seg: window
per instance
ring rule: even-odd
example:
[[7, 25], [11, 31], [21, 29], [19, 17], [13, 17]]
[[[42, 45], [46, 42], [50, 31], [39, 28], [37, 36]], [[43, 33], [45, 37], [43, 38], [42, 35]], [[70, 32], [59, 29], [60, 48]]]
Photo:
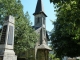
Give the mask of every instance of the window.
[[40, 17], [38, 17], [37, 19], [36, 17], [35, 24], [41, 23], [40, 22]]
[[42, 28], [40, 31], [40, 46], [42, 43]]
[[45, 16], [43, 19], [43, 24], [45, 24]]
[[39, 23], [40, 22], [40, 18], [38, 17], [37, 19], [37, 23]]
[[45, 37], [46, 31], [45, 33], [45, 28], [43, 28], [43, 33]]

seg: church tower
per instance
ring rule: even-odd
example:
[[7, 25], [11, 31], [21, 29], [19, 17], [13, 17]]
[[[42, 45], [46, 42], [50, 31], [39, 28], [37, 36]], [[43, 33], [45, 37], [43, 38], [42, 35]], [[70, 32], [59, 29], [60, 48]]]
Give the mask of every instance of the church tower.
[[35, 26], [38, 27], [44, 26], [45, 29], [46, 26], [45, 21], [47, 16], [44, 12], [43, 5], [42, 4], [42, 0], [38, 0], [36, 8], [34, 15], [33, 13], [35, 20]]
[[51, 50], [51, 48], [49, 48], [48, 43], [48, 35], [46, 31], [46, 19], [47, 15], [45, 14], [42, 2], [42, 0], [38, 0], [37, 3], [35, 12], [33, 13], [34, 17], [34, 28], [37, 34], [38, 33], [40, 36], [36, 44], [35, 49], [35, 54], [36, 60], [48, 60], [49, 58], [48, 53], [49, 55], [49, 50]]
[[41, 28], [40, 34], [41, 40], [40, 39], [40, 44], [42, 44], [44, 39], [46, 39], [46, 18], [47, 16], [44, 11], [42, 3], [42, 0], [38, 0], [35, 12], [33, 15], [34, 15], [34, 24], [35, 28]]

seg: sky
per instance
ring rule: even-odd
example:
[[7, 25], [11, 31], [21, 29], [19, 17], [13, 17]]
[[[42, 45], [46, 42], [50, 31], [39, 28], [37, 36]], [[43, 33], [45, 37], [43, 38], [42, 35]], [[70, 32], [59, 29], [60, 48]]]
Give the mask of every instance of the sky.
[[[54, 27], [54, 26], [51, 21], [51, 20], [54, 21], [56, 20], [56, 14], [55, 16], [56, 13], [54, 11], [54, 5], [52, 3], [51, 4], [49, 0], [42, 0], [43, 5], [45, 14], [49, 17], [46, 18], [46, 29], [47, 31], [51, 31]], [[37, 0], [21, 0], [22, 6], [23, 4], [23, 10], [25, 14], [28, 10], [28, 12], [30, 16], [30, 20], [32, 23], [33, 26], [34, 24], [34, 18], [33, 13], [34, 13], [36, 8]]]

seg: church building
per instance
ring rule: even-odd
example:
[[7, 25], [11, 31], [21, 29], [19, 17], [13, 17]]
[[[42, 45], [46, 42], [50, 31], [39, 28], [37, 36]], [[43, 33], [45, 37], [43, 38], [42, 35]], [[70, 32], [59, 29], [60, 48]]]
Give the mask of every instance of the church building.
[[48, 57], [49, 53], [49, 52], [51, 49], [48, 45], [48, 35], [46, 29], [46, 19], [47, 15], [45, 14], [42, 2], [42, 0], [38, 0], [37, 3], [35, 11], [33, 14], [34, 16], [34, 24], [33, 28], [34, 28], [36, 33], [39, 34], [39, 38], [36, 44], [35, 49], [35, 56], [36, 60], [49, 60], [49, 55]]
[[[48, 46], [48, 42], [49, 38], [46, 30], [46, 19], [47, 15], [45, 14], [42, 2], [42, 0], [38, 0], [37, 3], [35, 11], [33, 14], [34, 16], [34, 26], [31, 28], [35, 29], [35, 31], [39, 36], [39, 37], [36, 43], [35, 42], [35, 47], [33, 48], [28, 49], [26, 52], [27, 53], [22, 53], [22, 57], [20, 58], [24, 58], [26, 56], [28, 57], [24, 59], [31, 60], [49, 60], [49, 51], [52, 49]], [[16, 57], [15, 53], [13, 49], [14, 43], [14, 20], [15, 20], [13, 16], [9, 16], [9, 18], [8, 16], [4, 24], [1, 37], [0, 44], [0, 60], [7, 60], [5, 59], [10, 60], [17, 60], [17, 55]]]

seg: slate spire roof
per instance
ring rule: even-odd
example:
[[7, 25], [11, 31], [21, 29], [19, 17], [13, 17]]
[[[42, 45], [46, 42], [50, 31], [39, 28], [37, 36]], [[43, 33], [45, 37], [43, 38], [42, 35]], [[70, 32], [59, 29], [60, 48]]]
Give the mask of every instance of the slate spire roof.
[[47, 18], [47, 16], [44, 12], [43, 3], [42, 5], [42, 0], [38, 0], [36, 7], [36, 9], [34, 13], [32, 14], [35, 15], [41, 13], [43, 13]]

